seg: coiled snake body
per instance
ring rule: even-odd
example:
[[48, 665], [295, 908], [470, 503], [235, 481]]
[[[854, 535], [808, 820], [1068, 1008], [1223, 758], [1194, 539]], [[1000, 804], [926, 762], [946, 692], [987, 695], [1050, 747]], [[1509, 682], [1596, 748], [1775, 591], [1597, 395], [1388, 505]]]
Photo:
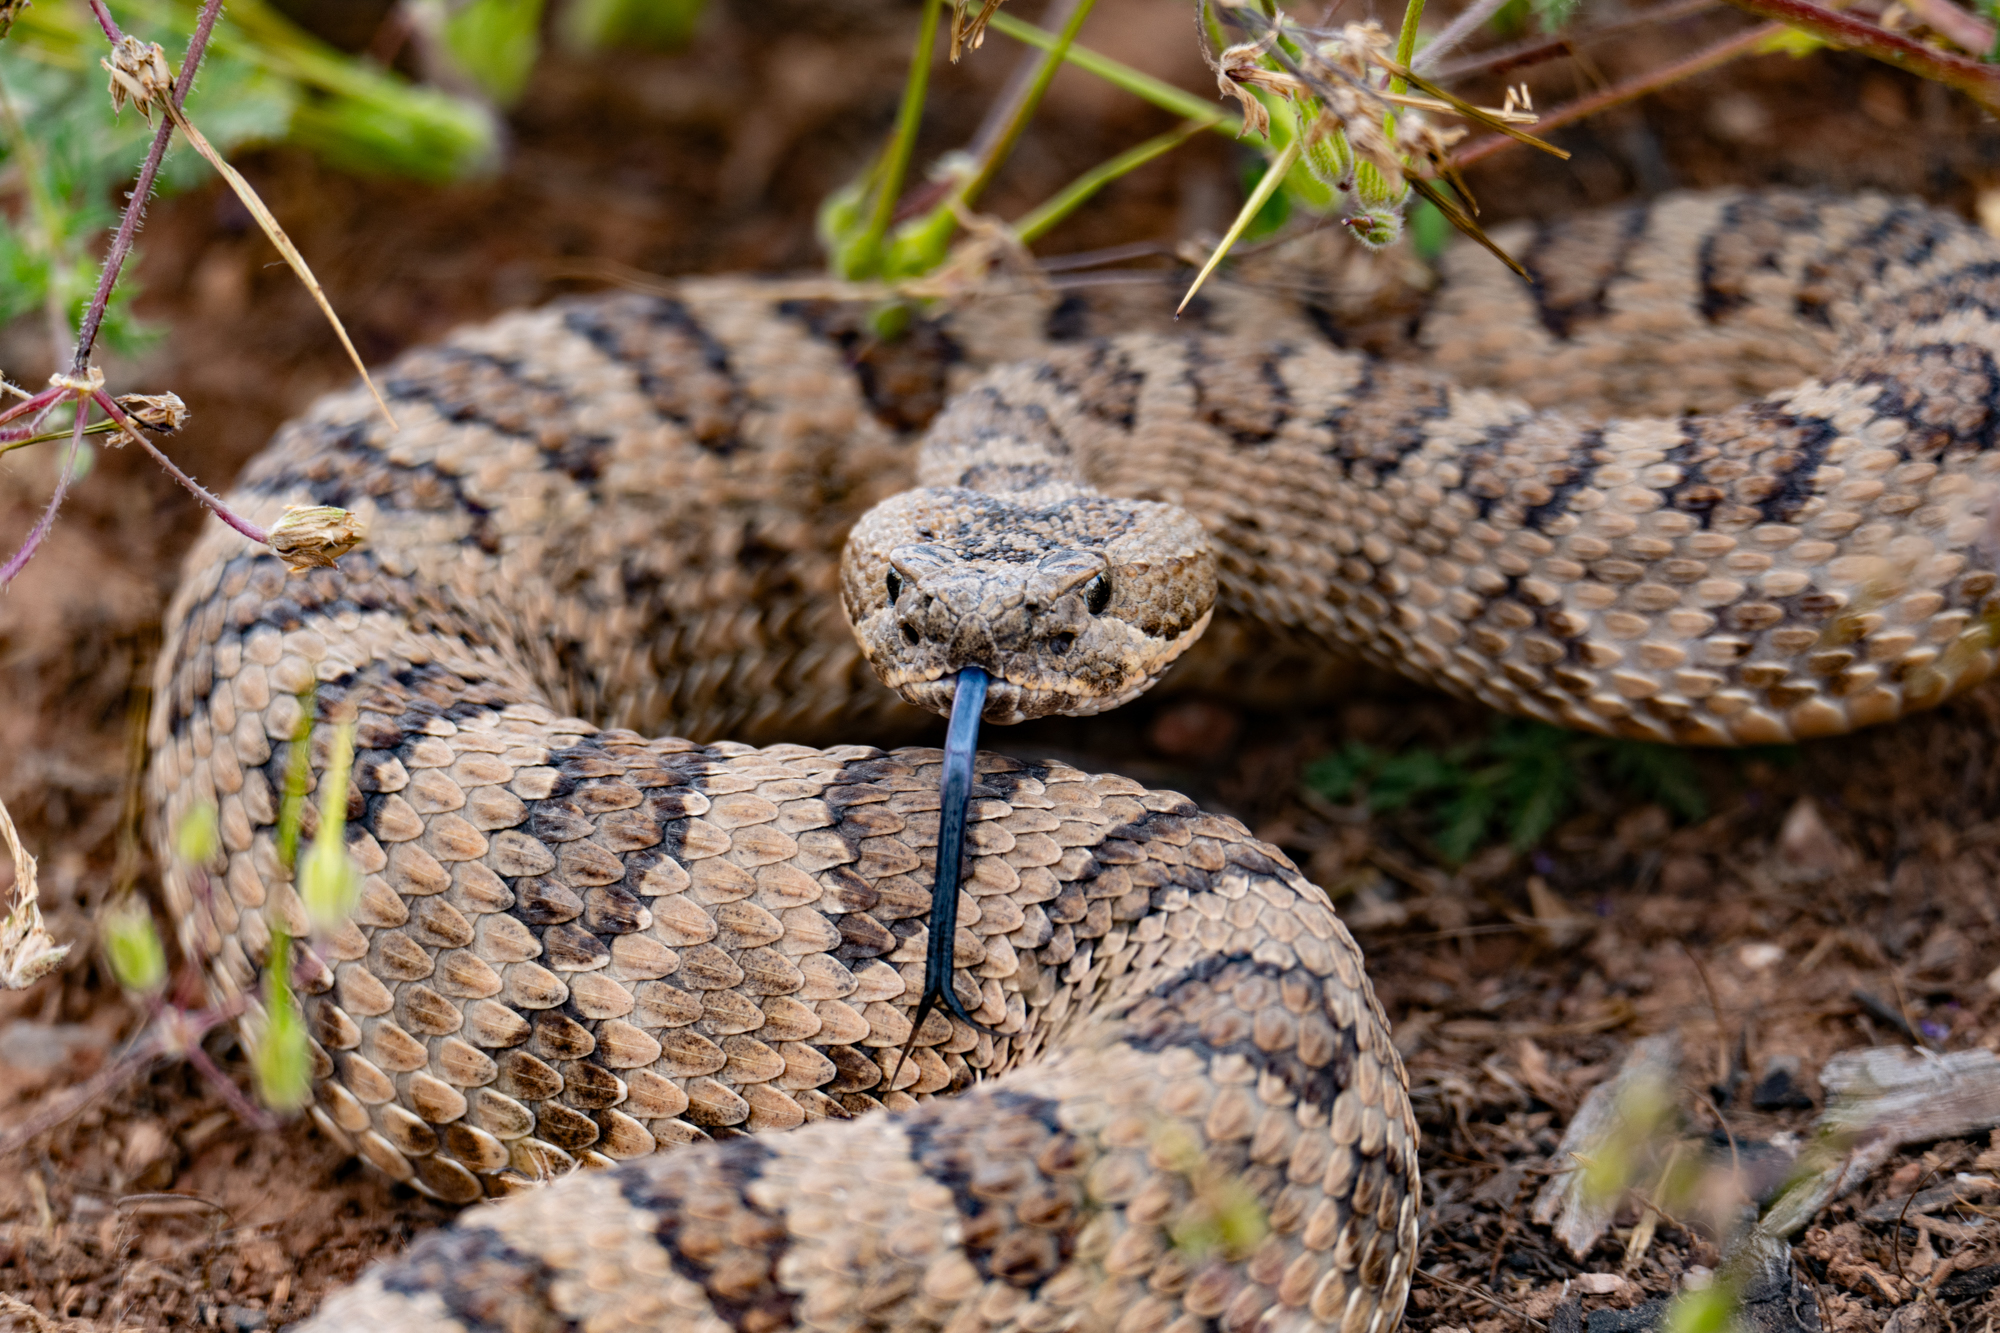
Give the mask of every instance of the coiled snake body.
[[[300, 501], [360, 510], [371, 537], [336, 568], [299, 576], [212, 524], [168, 616], [149, 795], [162, 838], [200, 801], [217, 804], [222, 846], [205, 875], [170, 871], [170, 900], [220, 995], [253, 991], [275, 927], [307, 933], [272, 833], [305, 689], [315, 686], [314, 773], [339, 722], [357, 725], [348, 840], [367, 882], [356, 918], [295, 964], [311, 1013], [322, 1129], [392, 1175], [445, 1200], [470, 1201], [572, 1166], [625, 1164], [474, 1211], [327, 1304], [328, 1327], [1197, 1330], [1310, 1325], [1383, 1333], [1399, 1319], [1417, 1248], [1416, 1135], [1400, 1065], [1349, 935], [1284, 856], [1178, 796], [1062, 767], [979, 757], [949, 985], [971, 1024], [934, 1011], [914, 1034], [939, 829], [938, 752], [790, 744], [883, 724], [898, 706], [863, 662], [916, 704], [948, 707], [952, 673], [976, 664], [993, 676], [990, 720], [1108, 706], [1144, 688], [1210, 623], [1194, 657], [1272, 633], [1362, 655], [1509, 710], [1592, 730], [1697, 744], [1781, 740], [1841, 731], [1933, 703], [1989, 675], [2000, 250], [1965, 224], [1911, 204], [1754, 195], [1686, 196], [1505, 238], [1542, 279], [1530, 289], [1483, 260], [1454, 260], [1426, 323], [1430, 365], [1387, 364], [1332, 346], [1311, 301], [1225, 290], [1198, 336], [1075, 337], [1068, 308], [995, 300], [871, 348], [849, 312], [729, 279], [517, 313], [401, 359], [385, 375], [402, 427], [391, 433], [357, 392], [324, 399], [245, 471], [232, 502], [261, 520]], [[1610, 404], [1707, 413], [1597, 419], [1547, 409]], [[951, 392], [917, 465], [913, 430]], [[646, 739], [665, 727], [718, 742]]]

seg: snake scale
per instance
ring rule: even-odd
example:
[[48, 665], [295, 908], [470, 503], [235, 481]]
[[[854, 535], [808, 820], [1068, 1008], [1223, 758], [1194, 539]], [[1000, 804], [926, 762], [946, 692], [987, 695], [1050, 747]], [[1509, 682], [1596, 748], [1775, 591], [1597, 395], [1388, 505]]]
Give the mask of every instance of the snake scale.
[[324, 398], [246, 469], [231, 503], [263, 522], [288, 503], [340, 504], [366, 516], [371, 537], [337, 567], [299, 576], [214, 523], [189, 557], [159, 675], [148, 798], [161, 839], [200, 801], [217, 804], [221, 846], [209, 866], [169, 871], [169, 903], [219, 997], [253, 996], [275, 925], [302, 936], [308, 923], [273, 842], [278, 796], [304, 719], [317, 774], [339, 722], [357, 727], [347, 840], [367, 879], [356, 917], [295, 962], [311, 1015], [321, 1129], [400, 1181], [454, 1203], [501, 1195], [329, 1301], [316, 1328], [1107, 1330], [1134, 1333], [1309, 1327], [1385, 1333], [1399, 1321], [1419, 1243], [1416, 1135], [1402, 1069], [1350, 935], [1281, 853], [1179, 796], [1060, 765], [978, 756], [946, 980], [963, 1019], [917, 1011], [940, 838], [939, 751], [800, 744], [881, 732], [908, 700], [946, 710], [954, 671], [985, 669], [990, 720], [1105, 707], [1139, 691], [1185, 648], [1192, 675], [1278, 636], [1365, 658], [1510, 711], [1602, 732], [1687, 743], [1769, 742], [1838, 732], [1931, 704], [1990, 674], [2000, 247], [1953, 217], [1889, 199], [1744, 194], [1679, 196], [1500, 236], [1540, 279], [1526, 287], [1480, 255], [1448, 257], [1415, 364], [1349, 352], [1312, 288], [1221, 287], [1192, 333], [1105, 332], [1087, 308], [1035, 294], [976, 303], [874, 344], [854, 309], [743, 279], [688, 280], [670, 296], [608, 295], [510, 315], [401, 358], [382, 377], [402, 428], [390, 431], [359, 391]]

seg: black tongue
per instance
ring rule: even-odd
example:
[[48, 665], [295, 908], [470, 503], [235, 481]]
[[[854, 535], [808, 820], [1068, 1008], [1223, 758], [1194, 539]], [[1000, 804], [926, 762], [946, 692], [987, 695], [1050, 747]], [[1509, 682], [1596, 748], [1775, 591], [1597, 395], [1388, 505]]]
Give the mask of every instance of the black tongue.
[[952, 988], [956, 923], [964, 841], [978, 735], [990, 677], [979, 667], [964, 667], [958, 672], [943, 761], [937, 855], [923, 993], [915, 1012], [910, 1042], [904, 1046], [904, 1057], [932, 1009], [938, 1007], [981, 1032], [993, 1031], [972, 1019]]

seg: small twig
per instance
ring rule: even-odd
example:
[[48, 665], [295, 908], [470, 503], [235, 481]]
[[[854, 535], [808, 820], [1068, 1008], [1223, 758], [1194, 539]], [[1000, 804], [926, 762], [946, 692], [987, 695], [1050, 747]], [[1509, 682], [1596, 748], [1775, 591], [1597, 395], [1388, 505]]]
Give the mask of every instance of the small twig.
[[1898, 1213], [1892, 1233], [1892, 1264], [1898, 1280], [1908, 1284], [1910, 1280], [1905, 1276], [1900, 1256], [1900, 1235], [1911, 1204], [1922, 1190], [1923, 1186], [1936, 1172], [1936, 1167], [1931, 1167], [1920, 1177]]
[[40, 517], [20, 547], [0, 569], [0, 589], [8, 585], [35, 553], [46, 537], [63, 503], [75, 474], [77, 461], [81, 454], [86, 415], [80, 402], [76, 410], [68, 448], [60, 465], [56, 486]]
[[1694, 968], [1706, 994], [1717, 1026], [1717, 1057], [1716, 1086], [1726, 1089], [1730, 1087], [1730, 1060], [1726, 1022], [1718, 994], [1705, 965], [1684, 939], [1678, 942]]
[[88, 8], [107, 38], [114, 46], [123, 40], [123, 35], [113, 17], [109, 12], [103, 0], [88, 0]]
[[1500, 1300], [1481, 1288], [1446, 1277], [1430, 1270], [1417, 1269], [1417, 1274], [1430, 1281], [1481, 1300], [1506, 1314], [1510, 1315], [1537, 1329], [1547, 1331], [1549, 1324], [1533, 1317], [1521, 1310]]
[[[125, 436], [139, 444], [168, 474], [225, 523], [252, 541], [262, 545], [270, 545], [270, 533], [232, 511], [224, 502], [185, 473], [131, 420], [108, 394], [99, 388], [92, 396], [92, 401], [118, 424]], [[79, 403], [79, 418], [83, 415]]]
[[[1538, 136], [1703, 73], [1753, 52], [1786, 30], [1783, 23], [1770, 23], [1722, 41], [1681, 61], [1652, 70], [1554, 110], [1530, 127]], [[1470, 144], [1453, 155], [1452, 166], [1460, 170], [1514, 145], [1514, 139], [1494, 134]]]
[[[249, 1100], [228, 1076], [210, 1058], [197, 1039], [187, 1042], [182, 1053], [209, 1084], [215, 1088], [238, 1117], [254, 1129], [265, 1131], [275, 1128], [280, 1121]], [[214, 1026], [220, 1019], [209, 1021], [208, 1026]], [[190, 1019], [200, 1019], [203, 1015], [191, 1015]]]

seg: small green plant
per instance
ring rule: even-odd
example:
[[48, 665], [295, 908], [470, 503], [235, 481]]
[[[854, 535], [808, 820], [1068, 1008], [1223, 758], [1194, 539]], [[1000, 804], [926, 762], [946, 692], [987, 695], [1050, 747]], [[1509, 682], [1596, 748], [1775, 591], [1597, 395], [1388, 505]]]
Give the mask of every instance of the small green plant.
[[114, 976], [123, 988], [141, 997], [156, 998], [168, 979], [165, 950], [149, 910], [134, 898], [128, 897], [109, 906], [100, 917], [99, 928], [108, 961]]
[[1333, 801], [1363, 800], [1376, 812], [1415, 810], [1425, 815], [1437, 852], [1458, 864], [1500, 834], [1522, 851], [1537, 844], [1576, 807], [1585, 786], [1618, 790], [1661, 805], [1684, 820], [1700, 819], [1708, 810], [1698, 773], [1688, 752], [1673, 747], [1581, 735], [1522, 719], [1499, 719], [1485, 736], [1444, 750], [1416, 747], [1392, 752], [1353, 740], [1307, 767], [1304, 783], [1317, 795]]
[[[344, 834], [353, 755], [354, 726], [350, 722], [333, 728], [329, 758], [316, 786], [319, 797], [317, 828], [303, 856], [298, 847], [305, 799], [312, 784], [311, 757], [316, 695], [310, 688], [300, 694], [300, 719], [286, 760], [286, 784], [279, 812], [278, 849], [281, 861], [294, 871], [294, 880], [314, 935], [322, 937], [340, 928], [351, 914], [361, 894], [361, 873], [347, 849]], [[302, 1011], [292, 978], [293, 939], [273, 922], [270, 952], [265, 968], [265, 991], [261, 1025], [250, 1037], [253, 1069], [264, 1104], [282, 1112], [299, 1110], [311, 1101], [311, 1057]]]
[[[95, 33], [81, 4], [41, 4], [20, 13], [0, 50], [0, 154], [26, 207], [0, 222], [0, 321], [42, 310], [57, 330], [74, 326], [93, 290], [99, 259], [94, 242], [118, 218], [113, 201], [154, 131], [145, 119], [116, 115], [106, 98]], [[434, 89], [419, 87], [326, 47], [257, 0], [240, 0], [220, 21], [187, 112], [225, 155], [258, 143], [296, 142], [350, 168], [442, 180], [463, 176], [494, 160], [497, 126], [483, 108]], [[178, 47], [196, 20], [193, 8], [160, 0], [112, 0], [110, 9], [136, 37]], [[128, 313], [133, 287], [121, 285], [104, 320], [103, 335], [117, 351], [136, 351], [150, 335]], [[176, 193], [208, 179], [210, 169], [195, 152], [176, 146], [162, 162], [157, 189]]]

